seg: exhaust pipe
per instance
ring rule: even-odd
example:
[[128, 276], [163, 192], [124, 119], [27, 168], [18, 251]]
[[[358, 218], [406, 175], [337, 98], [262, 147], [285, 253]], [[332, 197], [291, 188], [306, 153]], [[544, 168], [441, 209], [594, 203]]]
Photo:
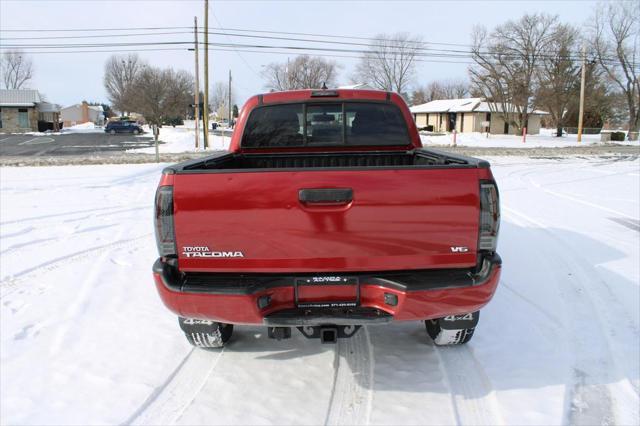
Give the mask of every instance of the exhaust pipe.
[[320, 332], [320, 339], [322, 344], [335, 344], [337, 341], [338, 335], [338, 331], [337, 327], [321, 327]]

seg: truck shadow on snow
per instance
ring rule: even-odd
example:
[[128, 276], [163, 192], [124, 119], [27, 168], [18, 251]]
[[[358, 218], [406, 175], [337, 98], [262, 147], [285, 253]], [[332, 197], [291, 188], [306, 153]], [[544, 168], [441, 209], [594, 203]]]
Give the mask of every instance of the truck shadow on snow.
[[[307, 340], [295, 329], [291, 339], [278, 342], [267, 338], [264, 327], [237, 327], [233, 340], [225, 352], [225, 357], [237, 352], [256, 352], [256, 359], [283, 361], [296, 358], [314, 356], [328, 351], [336, 354], [335, 368], [350, 370], [359, 386], [376, 390], [390, 390], [416, 393], [437, 392], [459, 395], [467, 399], [483, 397], [495, 390], [542, 388], [565, 384], [565, 399], [578, 392], [581, 386], [599, 386], [626, 380], [637, 388], [638, 367], [633, 361], [638, 359], [638, 285], [605, 265], [628, 256], [618, 247], [582, 234], [563, 229], [527, 227], [503, 220], [499, 247], [504, 262], [501, 281], [494, 299], [482, 310], [475, 336], [468, 345], [457, 347], [436, 347], [429, 338], [422, 322], [407, 322], [368, 327], [359, 331], [357, 342], [340, 341], [337, 345], [321, 345], [318, 340]], [[368, 370], [368, 362], [373, 362], [373, 376]], [[363, 362], [372, 353], [373, 360]]]

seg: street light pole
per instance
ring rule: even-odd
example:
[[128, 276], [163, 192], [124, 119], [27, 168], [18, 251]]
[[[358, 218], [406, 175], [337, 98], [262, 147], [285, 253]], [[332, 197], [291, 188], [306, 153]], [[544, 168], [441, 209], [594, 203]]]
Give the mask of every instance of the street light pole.
[[577, 142], [580, 143], [582, 139], [583, 127], [584, 103], [585, 91], [586, 69], [586, 48], [583, 44], [582, 51], [582, 61], [581, 84], [580, 93], [579, 116], [578, 129], [577, 138]]
[[204, 56], [204, 103], [203, 108], [204, 150], [208, 149], [209, 145], [209, 116], [208, 103], [209, 81], [208, 77], [209, 73], [208, 62], [208, 0], [205, 0], [204, 23], [205, 28], [204, 37], [204, 47], [205, 51]]
[[228, 126], [231, 126], [232, 116], [231, 93], [232, 92], [231, 85], [232, 81], [231, 70], [229, 70], [229, 76], [228, 91], [229, 117]]
[[195, 62], [195, 148], [197, 149], [199, 146], [199, 123], [200, 109], [199, 105], [200, 101], [199, 92], [199, 59], [198, 46], [197, 23], [197, 17], [194, 17], [194, 40]]

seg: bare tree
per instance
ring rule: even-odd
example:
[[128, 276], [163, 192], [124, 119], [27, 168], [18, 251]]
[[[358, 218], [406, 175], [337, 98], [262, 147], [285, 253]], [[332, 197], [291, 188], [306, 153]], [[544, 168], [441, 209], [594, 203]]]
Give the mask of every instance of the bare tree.
[[175, 71], [171, 69], [162, 69], [154, 67], [146, 66], [137, 73], [134, 81], [129, 89], [133, 108], [144, 116], [146, 121], [151, 124], [160, 125], [164, 119], [185, 116], [193, 99], [193, 78], [190, 73], [183, 71]]
[[427, 96], [427, 92], [426, 87], [422, 86], [418, 86], [412, 91], [410, 100], [411, 105], [418, 105], [426, 103], [430, 101], [429, 97]]
[[429, 102], [434, 100], [445, 99], [455, 99], [469, 97], [469, 83], [462, 79], [450, 79], [448, 80], [437, 80], [429, 83], [425, 86], [419, 86], [414, 89], [411, 96], [411, 101], [412, 105], [416, 105]]
[[127, 55], [112, 55], [107, 61], [105, 65], [105, 72], [103, 82], [108, 95], [109, 100], [115, 109], [119, 110], [124, 113], [133, 111], [134, 100], [132, 86], [140, 73], [146, 66], [146, 65], [135, 52]]
[[554, 30], [552, 39], [545, 50], [543, 59], [537, 73], [538, 85], [536, 96], [536, 103], [540, 105], [550, 113], [551, 121], [557, 128], [557, 137], [562, 136], [562, 130], [567, 117], [567, 110], [570, 104], [579, 94], [579, 68], [573, 52], [577, 50], [578, 31], [570, 25], [558, 24]]
[[338, 66], [335, 62], [319, 57], [314, 57], [306, 55], [297, 56], [293, 61], [288, 61], [285, 63], [272, 63], [266, 66], [262, 74], [266, 82], [266, 88], [273, 90], [286, 90], [320, 88], [325, 84], [329, 87], [334, 86], [337, 75]]
[[16, 51], [9, 51], [5, 52], [1, 59], [1, 64], [0, 69], [2, 73], [2, 78], [5, 89], [21, 89], [25, 87], [33, 77], [33, 65], [31, 59], [26, 56], [24, 52], [18, 50]]
[[352, 77], [353, 82], [367, 83], [381, 90], [394, 91], [402, 94], [406, 94], [414, 79], [416, 57], [423, 46], [421, 38], [411, 36], [405, 33], [398, 33], [394, 35], [379, 34], [368, 50], [361, 58]]
[[431, 81], [426, 87], [426, 96], [430, 101], [442, 99], [445, 99], [444, 88], [442, 81]]
[[441, 91], [442, 99], [455, 99], [464, 98], [469, 95], [469, 86], [468, 82], [462, 79], [449, 79], [451, 80], [446, 80], [440, 83], [441, 87]]
[[640, 123], [640, 84], [638, 76], [640, 65], [640, 16], [636, 3], [619, 1], [597, 6], [591, 30], [591, 46], [595, 53], [597, 61], [611, 81], [623, 95], [626, 100], [628, 111], [629, 139], [637, 140]]
[[526, 14], [517, 21], [509, 21], [497, 27], [490, 33], [483, 27], [476, 27], [472, 34], [472, 58], [475, 64], [468, 69], [476, 93], [489, 100], [496, 113], [500, 115], [508, 124], [520, 131], [527, 125], [530, 112], [535, 108], [536, 73], [544, 54], [552, 43], [557, 17], [544, 14]]
[[[210, 105], [210, 110], [217, 113], [219, 118], [228, 118], [229, 112], [229, 90], [228, 83], [219, 81], [215, 83], [213, 93], [211, 93], [209, 97]], [[232, 105], [236, 102], [235, 91], [232, 87], [232, 98], [231, 103]]]

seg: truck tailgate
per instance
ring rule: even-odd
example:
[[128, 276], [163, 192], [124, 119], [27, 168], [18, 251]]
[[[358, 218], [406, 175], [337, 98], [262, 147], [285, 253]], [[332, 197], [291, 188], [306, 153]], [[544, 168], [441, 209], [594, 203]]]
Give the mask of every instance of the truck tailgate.
[[[470, 267], [475, 265], [478, 240], [479, 202], [478, 168], [426, 168], [407, 170], [335, 170], [252, 172], [225, 172], [176, 174], [174, 181], [174, 217], [180, 270], [208, 272], [325, 272], [372, 271]], [[351, 194], [351, 201], [345, 199], [330, 201], [322, 196], [324, 189], [341, 189], [339, 198]]]

